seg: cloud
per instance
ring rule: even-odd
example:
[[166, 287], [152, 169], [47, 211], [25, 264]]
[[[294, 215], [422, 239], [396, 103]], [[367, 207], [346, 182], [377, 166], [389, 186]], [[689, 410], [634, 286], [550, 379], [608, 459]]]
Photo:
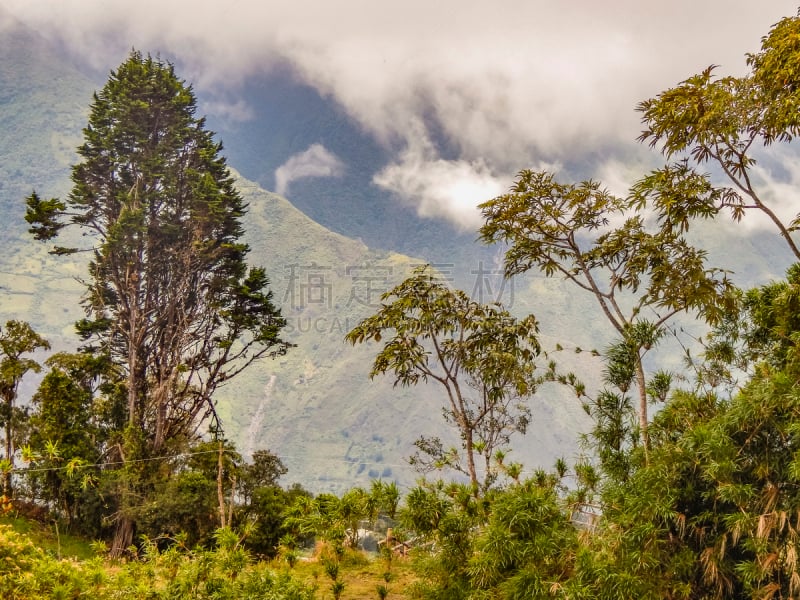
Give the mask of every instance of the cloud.
[[[768, 161], [767, 157], [754, 167], [752, 176], [754, 186], [758, 192], [761, 200], [775, 215], [781, 222], [788, 225], [800, 216], [800, 166], [798, 162], [796, 152], [783, 147], [778, 146], [771, 149], [771, 155]], [[742, 219], [741, 224], [751, 229], [765, 229], [775, 231], [775, 225], [771, 218], [763, 212], [756, 210], [749, 210], [746, 218]]]
[[341, 160], [319, 143], [311, 145], [307, 150], [292, 156], [282, 165], [275, 170], [275, 190], [277, 194], [284, 195], [288, 193], [289, 186], [292, 182], [302, 178], [311, 177], [333, 177], [340, 176], [343, 172], [345, 167]]
[[212, 114], [226, 121], [239, 122], [245, 122], [255, 119], [255, 111], [245, 101], [240, 99], [234, 100], [223, 98], [214, 98], [202, 102], [201, 108], [204, 114]]
[[[398, 152], [395, 162], [376, 178], [431, 215], [431, 198], [441, 194], [441, 180], [422, 174], [447, 172], [475, 182], [477, 191], [494, 177], [505, 177], [540, 161], [579, 161], [585, 156], [602, 163], [621, 148], [633, 146], [640, 127], [635, 105], [712, 64], [721, 64], [720, 74], [745, 72], [744, 53], [756, 50], [771, 24], [796, 12], [796, 0], [773, 0], [767, 4], [741, 0], [679, 0], [658, 3], [635, 0], [553, 2], [546, 0], [506, 0], [496, 3], [455, 0], [387, 2], [344, 0], [340, 2], [231, 0], [222, 10], [218, 2], [140, 0], [134, 3], [117, 0], [63, 0], [56, 2], [0, 0], [9, 10], [51, 37], [59, 38], [76, 55], [99, 68], [113, 68], [132, 46], [176, 58], [184, 75], [202, 91], [231, 90], [250, 77], [258, 77], [276, 66], [289, 67], [298, 78], [333, 99], [366, 131]], [[419, 153], [418, 123], [433, 123], [458, 154], [445, 158], [433, 152]], [[471, 193], [465, 191], [464, 202], [438, 202], [457, 223], [472, 220]]]
[[373, 183], [393, 192], [416, 205], [418, 214], [425, 217], [447, 218], [464, 230], [474, 230], [481, 224], [481, 217], [477, 207], [479, 203], [501, 194], [508, 186], [504, 177], [498, 177], [483, 160], [445, 160], [437, 157], [432, 145], [425, 135], [421, 123], [416, 123], [415, 128], [417, 135], [409, 138], [409, 145], [396, 162], [387, 166], [374, 176]]

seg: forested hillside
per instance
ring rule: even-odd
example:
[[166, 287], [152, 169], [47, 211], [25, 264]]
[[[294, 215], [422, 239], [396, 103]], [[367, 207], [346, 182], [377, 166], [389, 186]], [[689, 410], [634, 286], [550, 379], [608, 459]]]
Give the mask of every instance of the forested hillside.
[[[307, 212], [238, 173], [200, 110], [202, 101], [170, 60], [135, 49], [98, 84], [22, 23], [0, 12], [2, 44], [0, 123], [10, 134], [0, 141], [0, 210], [8, 222], [0, 265], [0, 519], [0, 591], [4, 597], [391, 598], [792, 598], [800, 596], [800, 436], [800, 320], [800, 218], [790, 184], [800, 124], [800, 17], [786, 17], [771, 27], [738, 76], [713, 65], [643, 100], [634, 109], [659, 166], [644, 170], [623, 194], [555, 167], [522, 169], [503, 193], [480, 203], [474, 248], [460, 235], [446, 256], [448, 227], [440, 222], [393, 223], [407, 213], [363, 189], [339, 212], [316, 184], [297, 185]], [[382, 154], [334, 108], [300, 85], [278, 88], [295, 101], [296, 140], [283, 123], [261, 177], [285, 192], [293, 183], [277, 157], [317, 139], [366, 168], [328, 188], [332, 196], [361, 185]], [[368, 243], [342, 234], [359, 232], [357, 205], [376, 200], [367, 221], [389, 214]], [[62, 532], [80, 547], [81, 560], [62, 558]], [[420, 255], [408, 240], [420, 228]], [[338, 168], [320, 145], [317, 157]], [[241, 153], [247, 134], [232, 136]]]
[[[497, 265], [485, 259], [498, 254], [493, 248], [475, 251], [474, 234], [459, 237], [444, 224], [430, 226], [437, 243], [434, 255], [403, 256], [380, 247], [432, 249], [422, 233], [428, 229], [403, 220], [407, 212], [378, 215], [369, 211], [388, 199], [355, 198], [323, 181], [304, 196], [303, 191], [314, 179], [298, 181], [297, 196], [311, 202], [327, 189], [329, 203], [343, 204], [361, 213], [375, 234], [373, 248], [319, 226], [285, 200], [240, 177], [237, 186], [250, 206], [245, 218], [245, 238], [251, 246], [253, 259], [265, 268], [277, 301], [288, 320], [286, 337], [298, 346], [283, 358], [250, 370], [235, 382], [219, 390], [219, 410], [227, 432], [245, 454], [268, 448], [279, 454], [290, 468], [290, 478], [318, 491], [342, 491], [355, 481], [366, 483], [374, 476], [385, 476], [410, 486], [418, 476], [407, 462], [418, 434], [449, 434], [427, 415], [441, 404], [437, 390], [420, 386], [412, 390], [392, 388], [390, 380], [368, 380], [368, 350], [351, 348], [344, 344], [344, 334], [377, 305], [379, 295], [406, 277], [414, 266], [432, 260], [453, 283], [484, 299], [510, 300], [516, 313], [536, 312], [551, 331], [568, 327], [570, 319], [561, 299], [554, 303], [534, 298], [543, 293], [557, 298], [559, 289], [536, 279], [505, 285]], [[3, 319], [24, 319], [48, 337], [54, 348], [65, 351], [78, 345], [72, 324], [81, 316], [79, 278], [84, 276], [81, 254], [54, 260], [25, 233], [23, 198], [35, 188], [41, 196], [64, 195], [69, 190], [69, 166], [74, 159], [92, 93], [103, 84], [87, 77], [35, 33], [6, 16], [5, 56], [9, 58], [0, 68], [8, 100], [0, 106], [10, 134], [0, 139], [7, 176], [0, 192], [0, 205], [8, 220], [6, 252], [2, 259]], [[282, 118], [276, 134], [273, 165], [317, 134], [334, 136], [339, 141], [331, 146], [342, 153], [361, 147], [362, 140], [329, 107], [327, 121], [316, 115], [314, 126], [304, 124], [321, 102], [285, 84], [273, 92], [301, 98], [294, 106], [296, 120]], [[535, 419], [542, 423], [518, 451], [527, 462], [547, 464], [560, 454], [574, 452], [574, 432], [586, 427], [579, 403], [562, 404], [563, 395], [552, 400], [540, 399]], [[250, 170], [255, 170], [255, 157], [270, 158], [259, 152], [246, 153], [254, 144], [263, 145], [265, 131], [248, 126], [229, 130], [232, 139], [222, 138], [227, 156], [247, 156]], [[33, 379], [24, 382], [23, 403], [33, 393]], [[314, 443], [296, 432], [313, 432]], [[279, 94], [273, 102], [279, 109], [285, 99]], [[330, 214], [340, 218], [347, 214], [336, 208]], [[290, 125], [298, 129], [291, 137], [285, 131]], [[392, 241], [403, 230], [403, 243]], [[592, 336], [579, 343], [590, 346]]]

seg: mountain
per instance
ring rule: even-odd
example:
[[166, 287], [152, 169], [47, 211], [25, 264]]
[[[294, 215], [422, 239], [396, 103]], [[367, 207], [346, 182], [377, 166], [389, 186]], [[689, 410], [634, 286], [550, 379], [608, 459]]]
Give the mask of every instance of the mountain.
[[[356, 125], [335, 103], [293, 79], [290, 73], [279, 72], [247, 85], [241, 95], [253, 111], [250, 121], [228, 121], [212, 115], [207, 122], [224, 143], [229, 163], [239, 171], [238, 186], [250, 208], [244, 222], [251, 250], [250, 261], [265, 266], [275, 295], [288, 321], [286, 336], [297, 345], [284, 358], [260, 363], [219, 391], [217, 401], [227, 432], [245, 454], [265, 447], [279, 454], [289, 468], [288, 481], [298, 481], [312, 491], [339, 491], [380, 476], [409, 487], [417, 477], [406, 461], [419, 434], [452, 436], [441, 423], [441, 394], [433, 384], [409, 389], [393, 388], [391, 378], [368, 379], [368, 372], [376, 347], [350, 347], [342, 342], [346, 331], [375, 309], [378, 294], [403, 279], [414, 265], [431, 262], [458, 287], [480, 301], [502, 300], [516, 315], [536, 314], [546, 346], [567, 348], [552, 356], [594, 384], [601, 370], [598, 360], [580, 349], [604, 348], [612, 334], [589, 298], [564, 282], [532, 275], [505, 282], [499, 272], [500, 250], [475, 244], [476, 233], [461, 233], [444, 221], [422, 219], [386, 191], [372, 184], [372, 177], [390, 158], [392, 149], [380, 145]], [[71, 323], [81, 316], [79, 282], [86, 270], [77, 256], [55, 259], [26, 235], [22, 199], [35, 187], [42, 196], [64, 195], [69, 189], [69, 174], [93, 92], [104, 83], [0, 9], [0, 211], [5, 225], [0, 230], [0, 323], [13, 318], [28, 320], [60, 350], [77, 346]], [[589, 426], [579, 404], [562, 389], [544, 388], [532, 399], [533, 419], [527, 435], [514, 441], [514, 457], [530, 469], [551, 466], [556, 457], [573, 458], [578, 451], [577, 436]], [[737, 272], [736, 281], [744, 286], [780, 276], [789, 262], [776, 235], [746, 235], [721, 225], [703, 224], [695, 230], [715, 263]], [[307, 177], [290, 182], [286, 199], [266, 190], [277, 187], [276, 170], [317, 143], [341, 161], [342, 171], [335, 177]], [[680, 368], [680, 348], [674, 349], [675, 365]]]
[[[444, 219], [420, 220], [413, 207], [400, 201], [390, 192], [373, 184], [373, 176], [390, 161], [393, 149], [379, 143], [348, 117], [344, 111], [329, 98], [323, 98], [316, 90], [300, 83], [285, 68], [243, 85], [239, 93], [240, 100], [252, 115], [245, 121], [208, 116], [209, 126], [223, 138], [230, 162], [246, 177], [255, 181], [266, 189], [277, 190], [276, 171], [292, 157], [300, 155], [316, 144], [323, 147], [339, 161], [340, 168], [335, 176], [298, 178], [290, 183], [288, 196], [293, 204], [311, 218], [335, 232], [360, 240], [372, 248], [390, 249], [408, 254], [427, 257], [435, 262], [455, 262], [476, 254], [475, 232], [462, 232]], [[433, 140], [441, 146], [447, 146], [444, 138]]]
[[[225, 146], [231, 165], [256, 143], [265, 144], [272, 154], [262, 152], [262, 176], [308, 143], [321, 142], [354, 165], [364, 160], [362, 171], [337, 187], [293, 184], [308, 211], [302, 211], [287, 200], [240, 176], [237, 185], [249, 206], [245, 221], [251, 262], [265, 266], [271, 280], [271, 287], [288, 321], [286, 336], [297, 346], [279, 360], [261, 362], [218, 392], [217, 400], [226, 431], [245, 454], [266, 447], [280, 455], [289, 468], [288, 480], [298, 481], [313, 491], [340, 491], [380, 476], [410, 486], [417, 476], [406, 461], [419, 434], [452, 436], [441, 428], [439, 391], [432, 385], [408, 389], [393, 388], [390, 377], [371, 381], [368, 374], [375, 347], [350, 347], [342, 341], [347, 331], [376, 308], [379, 294], [405, 278], [415, 266], [432, 259], [419, 253], [412, 257], [389, 249], [402, 231], [405, 238], [399, 247], [415, 248], [413, 233], [433, 236], [442, 251], [454, 240], [445, 223], [426, 228], [409, 212], [373, 195], [365, 179], [378, 162], [352, 152], [367, 143], [332, 107], [323, 110], [308, 89], [277, 86], [269, 97], [272, 113], [284, 115], [247, 128], [249, 135], [241, 133]], [[5, 15], [2, 22], [0, 77], [3, 93], [0, 114], [4, 135], [0, 139], [0, 211], [4, 218], [4, 251], [0, 259], [0, 320], [24, 319], [49, 338], [57, 350], [77, 346], [71, 323], [81, 316], [79, 279], [86, 271], [79, 255], [55, 259], [26, 235], [22, 199], [34, 187], [42, 196], [63, 195], [69, 191], [69, 165], [74, 161], [92, 92], [102, 84], [68, 62], [41, 37]], [[535, 466], [548, 465], [560, 454], [573, 448], [576, 431], [586, 424], [577, 403], [562, 410], [541, 399], [541, 406], [535, 412], [542, 425], [521, 442], [518, 456]], [[501, 279], [497, 273], [482, 275], [479, 259], [458, 262], [450, 256], [438, 266], [453, 279], [475, 279], [487, 296], [498, 292]], [[324, 201], [336, 208], [326, 211], [330, 226], [348, 230], [349, 216], [360, 214], [366, 223], [355, 240], [313, 221], [306, 213]], [[369, 246], [362, 238], [387, 242]], [[259, 163], [243, 161], [255, 172]], [[35, 384], [28, 381], [27, 392], [31, 393]], [[392, 214], [379, 218], [374, 211]], [[374, 147], [365, 154], [380, 154]]]

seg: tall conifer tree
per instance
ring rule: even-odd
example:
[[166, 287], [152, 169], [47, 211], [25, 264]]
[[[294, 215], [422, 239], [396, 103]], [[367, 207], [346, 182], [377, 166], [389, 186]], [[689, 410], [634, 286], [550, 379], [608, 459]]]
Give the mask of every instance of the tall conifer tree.
[[[198, 426], [209, 418], [217, 420], [212, 396], [217, 388], [259, 358], [284, 353], [288, 345], [278, 337], [284, 321], [272, 302], [264, 270], [247, 266], [241, 219], [246, 208], [211, 132], [205, 130], [204, 119], [196, 117], [196, 99], [190, 86], [176, 76], [172, 65], [134, 51], [95, 96], [72, 178], [74, 186], [67, 200], [41, 200], [34, 192], [27, 200], [30, 231], [38, 240], [54, 239], [65, 225], [77, 225], [93, 242], [84, 302], [87, 316], [76, 325], [88, 351], [108, 354], [123, 378], [127, 394], [127, 429], [118, 447], [120, 459], [129, 467], [135, 460], [177, 452], [197, 431]], [[142, 497], [140, 489], [134, 494], [121, 494], [118, 530], [112, 549], [117, 554], [131, 544], [135, 520], [124, 497]], [[55, 254], [75, 252], [75, 248], [55, 247]]]

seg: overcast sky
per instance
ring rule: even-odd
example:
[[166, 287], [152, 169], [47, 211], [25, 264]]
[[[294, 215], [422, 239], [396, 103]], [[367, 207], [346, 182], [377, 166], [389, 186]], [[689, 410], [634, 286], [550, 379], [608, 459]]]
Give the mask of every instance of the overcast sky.
[[[117, 66], [132, 47], [174, 58], [188, 69], [181, 74], [214, 101], [206, 106], [245, 119], [251, 112], [235, 98], [238, 83], [288, 64], [300, 79], [337, 101], [367, 132], [398, 149], [394, 161], [374, 176], [376, 182], [415, 203], [422, 214], [446, 216], [468, 228], [476, 224], [475, 204], [505, 191], [520, 167], [558, 168], [563, 163], [591, 156], [592, 174], [620, 193], [641, 170], [635, 161], [649, 159], [634, 141], [640, 129], [635, 105], [712, 64], [720, 64], [719, 74], [744, 73], [746, 52], [755, 52], [772, 24], [797, 12], [797, 0], [681, 0], [671, 1], [625, 0], [590, 1], [516, 0], [490, 2], [472, 0], [332, 1], [231, 0], [227, 2], [195, 0], [0, 0], [0, 5], [47, 36], [58, 37], [102, 72]], [[434, 119], [459, 150], [459, 157], [443, 159], [432, 144], [423, 114]], [[342, 169], [324, 148], [314, 148], [304, 159], [319, 158]]]

